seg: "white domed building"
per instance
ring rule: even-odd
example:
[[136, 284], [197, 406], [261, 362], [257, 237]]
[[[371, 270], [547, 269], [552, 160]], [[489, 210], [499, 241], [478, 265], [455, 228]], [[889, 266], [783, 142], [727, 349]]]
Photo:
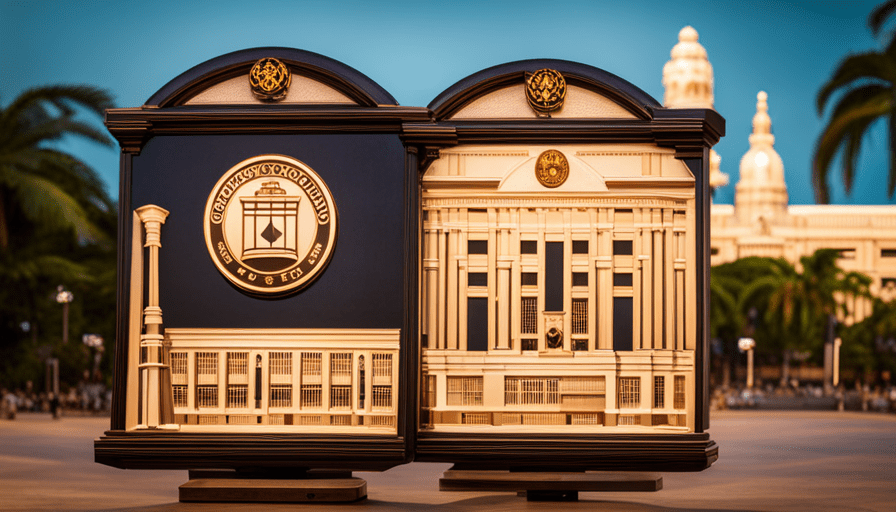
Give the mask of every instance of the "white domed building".
[[[844, 270], [861, 272], [873, 278], [871, 291], [887, 300], [896, 298], [896, 205], [789, 205], [784, 173], [784, 163], [774, 148], [775, 138], [772, 134], [768, 95], [761, 91], [757, 95], [757, 109], [753, 119], [753, 131], [749, 138], [750, 148], [740, 159], [740, 178], [735, 187], [735, 205], [713, 204], [711, 211], [711, 264], [716, 265], [749, 256], [782, 257], [795, 264], [803, 257], [825, 247], [841, 251], [840, 265]], [[713, 75], [706, 51], [698, 41], [697, 32], [691, 27], [686, 27], [679, 32], [679, 43], [673, 47], [670, 60], [663, 69], [664, 106], [679, 108], [713, 108]], [[721, 158], [713, 151], [711, 155], [710, 186], [714, 189], [728, 185], [728, 177], [720, 171]], [[867, 304], [857, 304], [855, 313], [859, 318], [866, 314]]]

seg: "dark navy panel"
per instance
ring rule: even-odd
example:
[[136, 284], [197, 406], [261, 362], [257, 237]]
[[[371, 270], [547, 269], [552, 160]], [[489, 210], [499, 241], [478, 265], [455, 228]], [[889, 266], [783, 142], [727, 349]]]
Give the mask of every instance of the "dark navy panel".
[[[403, 254], [404, 190], [404, 149], [396, 135], [293, 135], [161, 136], [153, 138], [133, 161], [132, 209], [152, 203], [171, 211], [162, 228], [160, 258], [160, 302], [166, 327], [272, 328], [401, 328], [404, 309]], [[339, 214], [339, 232], [333, 258], [318, 279], [297, 295], [281, 299], [257, 299], [238, 290], [216, 269], [206, 247], [203, 228], [203, 215], [208, 195], [221, 176], [240, 161], [262, 154], [282, 154], [296, 158], [311, 167], [330, 188]]]
[[563, 288], [564, 274], [563, 269], [564, 265], [563, 242], [545, 242], [545, 311], [563, 311]]
[[488, 299], [484, 297], [470, 297], [468, 300], [467, 323], [467, 347], [469, 351], [488, 351]]
[[613, 347], [614, 351], [633, 351], [633, 297], [614, 297], [613, 340]]

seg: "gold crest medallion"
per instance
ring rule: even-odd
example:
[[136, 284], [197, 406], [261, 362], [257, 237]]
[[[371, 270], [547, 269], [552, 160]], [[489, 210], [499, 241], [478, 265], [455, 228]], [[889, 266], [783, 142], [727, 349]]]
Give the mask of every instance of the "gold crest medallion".
[[539, 182], [544, 186], [550, 188], [554, 188], [558, 187], [564, 183], [568, 177], [569, 173], [569, 165], [567, 159], [560, 151], [554, 150], [547, 150], [539, 155], [535, 167], [535, 175]]
[[255, 63], [251, 69], [249, 75], [249, 82], [253, 93], [257, 98], [267, 101], [278, 101], [285, 98], [291, 81], [291, 75], [289, 70], [285, 64], [275, 58], [262, 58]]
[[252, 295], [279, 297], [296, 292], [312, 283], [325, 269], [334, 251], [337, 235], [338, 215], [333, 197], [323, 180], [307, 165], [291, 157], [280, 155], [261, 155], [241, 162], [226, 172], [214, 187], [207, 201], [204, 218], [204, 229], [207, 248], [216, 267], [236, 287]]
[[528, 102], [535, 112], [540, 115], [547, 115], [562, 108], [566, 93], [566, 83], [562, 74], [557, 71], [549, 69], [540, 69], [532, 74], [527, 81], [526, 94]]

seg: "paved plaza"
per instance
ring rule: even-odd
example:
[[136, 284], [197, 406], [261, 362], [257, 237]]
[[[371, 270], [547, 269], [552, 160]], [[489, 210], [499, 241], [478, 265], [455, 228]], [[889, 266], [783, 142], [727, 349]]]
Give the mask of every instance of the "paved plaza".
[[[380, 473], [354, 473], [368, 482], [368, 500], [347, 505], [264, 505], [263, 510], [473, 510], [506, 511], [519, 510], [688, 511], [896, 511], [896, 415], [841, 412], [731, 411], [712, 413], [711, 437], [720, 445], [720, 460], [703, 473], [664, 473], [664, 489], [654, 493], [580, 493], [580, 502], [562, 503], [528, 502], [512, 493], [438, 492], [438, 478], [450, 465], [415, 463]], [[178, 486], [188, 480], [186, 471], [141, 471], [116, 469], [93, 463], [93, 442], [108, 426], [109, 418], [65, 417], [55, 422], [49, 415], [21, 414], [14, 421], [0, 420], [0, 511], [108, 510], [139, 511], [261, 510], [258, 505], [187, 504], [177, 502]]]

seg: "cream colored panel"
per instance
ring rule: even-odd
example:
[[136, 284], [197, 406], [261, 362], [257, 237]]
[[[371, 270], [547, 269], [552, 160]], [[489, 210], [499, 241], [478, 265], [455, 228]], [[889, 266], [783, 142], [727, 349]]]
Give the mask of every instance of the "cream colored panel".
[[[453, 115], [450, 119], [518, 118], [533, 118], [538, 117], [527, 102], [524, 83], [503, 88], [476, 99]], [[583, 88], [572, 86], [568, 86], [564, 105], [560, 111], [551, 113], [551, 118], [597, 118], [636, 119], [637, 117], [613, 101], [601, 95]]]
[[[567, 155], [570, 169], [568, 179], [561, 186], [549, 190], [552, 192], [563, 192], [567, 191], [578, 192], [599, 192], [608, 190], [602, 178], [596, 171], [579, 159]], [[504, 179], [498, 190], [502, 192], [547, 192], [549, 189], [540, 184], [534, 171], [536, 159], [539, 152], [533, 151], [536, 156], [525, 161], [510, 172]]]
[[[217, 104], [271, 104], [259, 100], [252, 94], [247, 74], [224, 81], [209, 88], [190, 98], [185, 104], [190, 105]], [[357, 103], [334, 88], [313, 79], [293, 74], [287, 96], [279, 103], [348, 104], [355, 104]]]

